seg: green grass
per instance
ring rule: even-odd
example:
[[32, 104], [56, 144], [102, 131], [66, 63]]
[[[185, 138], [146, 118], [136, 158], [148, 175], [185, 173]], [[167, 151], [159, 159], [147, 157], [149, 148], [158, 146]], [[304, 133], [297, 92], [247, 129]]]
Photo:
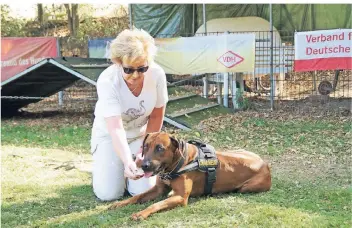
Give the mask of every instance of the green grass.
[[168, 87], [168, 95], [172, 97], [174, 96], [178, 97], [176, 96], [181, 96], [185, 95], [194, 94], [193, 92], [188, 90], [181, 87], [175, 86], [171, 87]]
[[211, 108], [208, 109], [193, 113], [186, 115], [188, 116], [183, 116], [175, 118], [175, 119], [187, 124], [189, 126], [192, 128], [197, 126], [200, 122], [211, 117], [215, 117], [220, 115], [227, 114], [230, 112], [229, 109], [219, 106]]
[[[350, 140], [352, 129], [350, 121], [340, 122], [325, 120], [279, 120], [266, 118], [248, 117], [243, 117], [239, 115], [228, 115], [210, 119], [200, 124], [201, 130], [198, 130], [201, 134], [202, 139], [211, 143], [217, 147], [230, 149], [234, 147], [246, 148], [257, 152], [261, 154], [269, 154], [271, 155], [284, 153], [291, 150], [303, 152], [329, 154], [340, 153], [347, 154], [352, 145]], [[1, 130], [2, 145], [39, 146], [45, 148], [70, 149], [82, 151], [89, 151], [89, 144], [91, 129], [90, 127], [72, 126], [67, 125], [62, 127], [58, 126], [27, 126], [23, 122], [14, 124], [10, 121], [3, 123]], [[190, 119], [199, 124], [201, 119], [205, 118], [212, 114], [211, 109], [201, 114], [191, 114], [184, 119]], [[192, 133], [184, 133], [180, 132], [181, 137], [196, 137], [200, 135]], [[194, 130], [197, 131], [197, 125]]]
[[351, 121], [340, 121], [325, 119], [292, 119], [288, 120], [284, 119], [277, 119], [258, 117], [244, 117], [239, 114], [237, 115], [231, 115], [223, 116], [206, 121], [202, 124], [203, 128], [203, 137], [218, 147], [220, 147], [226, 144], [226, 148], [237, 147], [245, 148], [256, 151], [261, 154], [267, 154], [271, 155], [280, 154], [293, 150], [303, 153], [315, 154], [314, 153], [329, 155], [338, 153], [341, 155], [348, 155], [352, 144], [351, 139]]
[[179, 138], [200, 138], [209, 142], [218, 148], [227, 149], [241, 147], [258, 153], [271, 163], [273, 178], [273, 187], [269, 192], [257, 194], [239, 194], [233, 193], [210, 197], [191, 198], [188, 206], [156, 214], [141, 222], [130, 221], [131, 214], [147, 207], [153, 202], [142, 205], [134, 205], [113, 211], [107, 211], [108, 203], [101, 203], [95, 199], [91, 186], [91, 174], [78, 167], [92, 163], [89, 148], [90, 127], [75, 126], [55, 124], [39, 124], [28, 126], [25, 121], [4, 120], [1, 127], [2, 145], [2, 188], [1, 221], [2, 227], [181, 227], [207, 227], [211, 226], [228, 227], [351, 227], [351, 181], [350, 154], [352, 130], [350, 120], [333, 119], [293, 118], [258, 115], [238, 114], [214, 118], [199, 123], [198, 130], [186, 133], [176, 132]]
[[206, 105], [210, 103], [209, 100], [199, 96], [195, 96], [197, 97], [186, 98], [188, 99], [183, 99], [175, 101], [168, 103], [167, 108], [166, 110], [167, 114], [172, 114], [170, 113], [178, 112], [182, 110], [193, 108], [195, 106]]
[[[188, 114], [183, 116], [177, 117], [175, 118], [176, 122], [178, 120], [182, 122], [180, 123], [185, 123], [192, 128], [192, 127], [196, 126], [199, 122], [209, 118], [229, 113], [231, 111], [230, 110], [221, 106], [217, 106], [210, 108], [206, 109], [196, 112]], [[204, 106], [210, 104], [214, 104], [211, 102], [209, 102], [209, 100], [199, 96], [195, 97], [193, 97], [188, 99], [184, 99], [177, 101], [175, 101], [168, 103], [167, 110], [167, 114], [182, 112], [188, 109], [193, 109], [191, 108], [199, 107], [202, 105]]]
[[61, 126], [52, 126], [48, 125], [44, 126], [28, 126], [23, 123], [19, 124], [8, 124], [4, 123], [6, 124], [2, 124], [1, 131], [1, 140], [3, 145], [16, 145], [46, 148], [72, 149], [77, 151], [84, 152], [89, 151], [90, 144], [89, 144], [91, 128], [87, 127], [69, 126], [59, 127]]
[[[134, 222], [129, 219], [130, 215], [136, 211], [141, 210], [151, 204], [129, 206], [115, 211], [106, 211], [108, 203], [100, 203], [95, 200], [90, 184], [90, 174], [79, 171], [75, 169], [67, 171], [44, 165], [47, 162], [34, 159], [33, 156], [41, 156], [45, 150], [41, 149], [24, 149], [5, 146], [2, 156], [6, 176], [1, 177], [3, 182], [2, 191], [2, 227], [39, 226], [87, 227], [96, 225], [107, 227], [114, 225], [120, 227], [148, 227], [152, 226], [163, 227], [176, 227], [182, 225], [186, 227], [206, 227], [214, 225], [225, 227], [232, 226], [253, 227], [349, 227], [352, 222], [348, 219], [351, 211], [350, 198], [352, 192], [348, 189], [339, 187], [335, 185], [327, 186], [315, 186], [305, 183], [298, 187], [294, 181], [285, 181], [275, 178], [272, 190], [266, 193], [256, 194], [226, 194], [209, 198], [192, 198], [188, 206], [184, 208], [177, 208], [173, 210], [156, 214], [144, 222]], [[56, 159], [76, 159], [76, 154], [71, 152], [49, 151], [45, 157]], [[14, 149], [21, 151], [23, 158], [10, 156]]]

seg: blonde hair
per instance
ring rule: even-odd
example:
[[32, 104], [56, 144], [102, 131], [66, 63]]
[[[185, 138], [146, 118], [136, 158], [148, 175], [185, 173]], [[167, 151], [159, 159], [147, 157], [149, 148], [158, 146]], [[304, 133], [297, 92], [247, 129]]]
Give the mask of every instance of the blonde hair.
[[133, 60], [139, 57], [143, 57], [149, 62], [153, 62], [156, 54], [157, 48], [153, 37], [145, 31], [141, 29], [134, 28], [133, 30], [127, 29], [123, 31], [111, 42], [110, 47], [110, 57], [113, 62], [118, 63], [122, 63], [125, 59]]

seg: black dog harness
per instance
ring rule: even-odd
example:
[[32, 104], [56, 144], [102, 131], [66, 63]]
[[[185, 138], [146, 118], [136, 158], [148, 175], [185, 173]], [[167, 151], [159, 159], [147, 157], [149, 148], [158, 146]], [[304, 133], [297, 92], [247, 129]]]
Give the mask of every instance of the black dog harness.
[[181, 147], [183, 147], [183, 155], [180, 159], [174, 170], [168, 173], [158, 174], [161, 179], [166, 180], [171, 180], [176, 178], [185, 173], [197, 170], [206, 173], [206, 179], [204, 189], [204, 195], [208, 195], [212, 194], [212, 189], [213, 185], [216, 180], [216, 169], [219, 163], [216, 155], [214, 147], [208, 144], [194, 140], [188, 141], [188, 143], [196, 146], [198, 150], [198, 154], [194, 160], [189, 162], [185, 167], [181, 168], [184, 163], [185, 159], [187, 156], [187, 147], [185, 142], [181, 141]]

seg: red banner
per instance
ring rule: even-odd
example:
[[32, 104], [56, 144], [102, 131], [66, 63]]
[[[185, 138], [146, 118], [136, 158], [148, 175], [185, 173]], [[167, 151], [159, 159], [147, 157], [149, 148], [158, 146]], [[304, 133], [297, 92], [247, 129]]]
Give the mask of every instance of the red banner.
[[324, 30], [305, 32], [297, 32], [295, 35], [295, 58], [294, 71], [299, 72], [321, 70], [335, 70], [352, 69], [352, 29], [335, 29], [333, 30]]
[[1, 38], [1, 82], [2, 82], [25, 70], [27, 68], [37, 63], [46, 58], [57, 57], [57, 45], [56, 38], [50, 37], [33, 37], [29, 38]]

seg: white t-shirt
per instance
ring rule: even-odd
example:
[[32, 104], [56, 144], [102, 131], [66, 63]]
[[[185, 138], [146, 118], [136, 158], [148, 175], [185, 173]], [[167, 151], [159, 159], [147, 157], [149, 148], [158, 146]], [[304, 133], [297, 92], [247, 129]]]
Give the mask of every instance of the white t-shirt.
[[121, 116], [128, 141], [130, 142], [140, 137], [145, 133], [149, 117], [154, 108], [159, 108], [165, 106], [168, 101], [168, 97], [166, 77], [164, 70], [158, 65], [156, 63], [152, 63], [149, 67], [148, 71], [144, 73], [144, 81], [142, 91], [138, 97], [132, 94], [123, 78], [123, 70], [121, 66], [114, 64], [103, 71], [98, 78], [97, 85], [98, 100], [95, 107], [95, 117], [92, 132], [92, 139], [110, 137], [104, 117]]

